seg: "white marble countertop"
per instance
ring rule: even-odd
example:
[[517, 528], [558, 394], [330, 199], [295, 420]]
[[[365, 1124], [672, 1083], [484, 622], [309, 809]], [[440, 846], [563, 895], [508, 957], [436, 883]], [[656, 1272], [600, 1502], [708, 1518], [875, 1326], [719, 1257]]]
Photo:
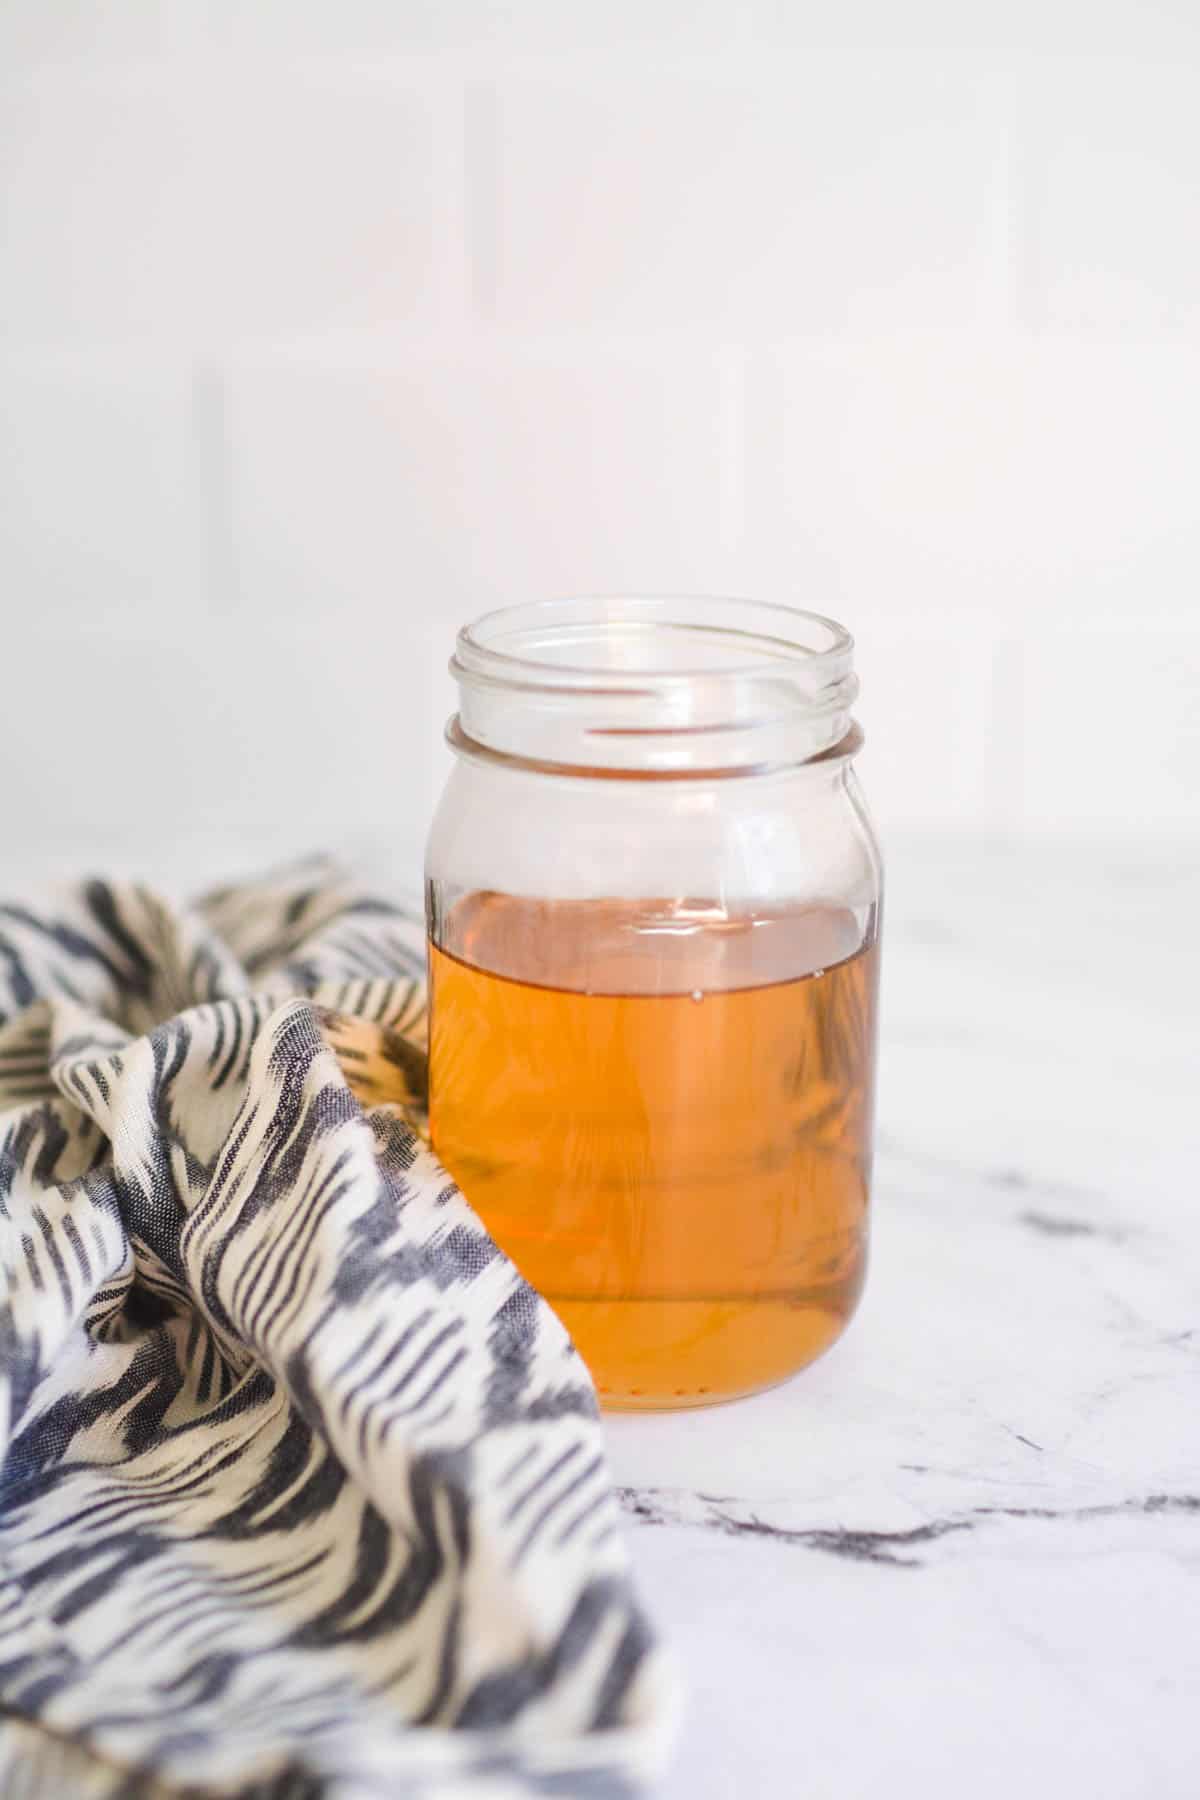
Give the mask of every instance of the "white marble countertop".
[[1200, 1125], [1196, 1020], [1200, 1011], [1200, 860], [911, 848], [892, 854], [885, 934], [882, 1053], [872, 1275], [850, 1334], [821, 1362], [769, 1395], [707, 1412], [611, 1418], [608, 1437], [643, 1595], [675, 1649], [690, 1697], [664, 1800], [998, 1797], [1193, 1800], [1200, 1794]]

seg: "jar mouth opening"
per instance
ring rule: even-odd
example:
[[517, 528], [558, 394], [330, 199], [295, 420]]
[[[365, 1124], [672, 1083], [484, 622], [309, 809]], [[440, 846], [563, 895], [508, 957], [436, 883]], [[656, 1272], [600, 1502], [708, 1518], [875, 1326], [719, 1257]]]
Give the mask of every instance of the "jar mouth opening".
[[451, 669], [458, 679], [494, 681], [518, 687], [559, 688], [598, 692], [660, 691], [680, 683], [781, 675], [781, 665], [802, 664], [809, 681], [835, 681], [853, 657], [853, 640], [846, 628], [827, 616], [779, 603], [720, 596], [667, 595], [659, 596], [583, 596], [514, 605], [489, 612], [461, 628]]
[[460, 688], [459, 718], [464, 736], [481, 747], [541, 763], [650, 772], [760, 767], [809, 760], [838, 743], [848, 732], [858, 684], [853, 668], [853, 638], [840, 624], [819, 614], [771, 602], [707, 596], [632, 596], [559, 599], [509, 607], [486, 614], [461, 630], [450, 668]]

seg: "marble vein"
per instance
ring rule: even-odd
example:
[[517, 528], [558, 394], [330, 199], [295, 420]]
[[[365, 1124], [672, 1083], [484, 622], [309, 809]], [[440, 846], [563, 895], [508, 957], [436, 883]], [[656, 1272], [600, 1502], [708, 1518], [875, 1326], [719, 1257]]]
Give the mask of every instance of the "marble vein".
[[[620, 1488], [617, 1495], [624, 1511], [640, 1526], [672, 1525], [716, 1531], [730, 1537], [754, 1537], [862, 1561], [900, 1567], [921, 1567], [924, 1559], [906, 1554], [911, 1548], [933, 1543], [952, 1533], [965, 1532], [1003, 1520], [1031, 1520], [1053, 1522], [1087, 1522], [1124, 1515], [1155, 1517], [1165, 1515], [1195, 1515], [1200, 1525], [1200, 1494], [1150, 1494], [1107, 1505], [1056, 1508], [1044, 1506], [980, 1506], [962, 1516], [934, 1519], [909, 1529], [877, 1530], [824, 1527], [791, 1528], [768, 1520], [733, 1497], [694, 1494], [685, 1490]], [[1198, 1530], [1195, 1550], [1200, 1556], [1200, 1534]]]

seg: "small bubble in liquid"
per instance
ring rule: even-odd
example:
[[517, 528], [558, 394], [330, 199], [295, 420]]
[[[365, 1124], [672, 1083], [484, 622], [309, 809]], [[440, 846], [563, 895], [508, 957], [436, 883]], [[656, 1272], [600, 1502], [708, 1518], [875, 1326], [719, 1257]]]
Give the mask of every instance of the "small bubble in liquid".
[[693, 990], [690, 996], [693, 1002], [701, 1002], [703, 995], [701, 990]]

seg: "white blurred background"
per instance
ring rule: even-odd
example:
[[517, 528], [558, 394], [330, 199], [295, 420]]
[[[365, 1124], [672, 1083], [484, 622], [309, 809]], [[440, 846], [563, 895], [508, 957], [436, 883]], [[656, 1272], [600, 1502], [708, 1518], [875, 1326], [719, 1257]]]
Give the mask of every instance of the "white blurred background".
[[1193, 0], [801, 3], [767, 0], [0, 0], [0, 634], [3, 857], [23, 873], [98, 864], [201, 879], [326, 844], [416, 877], [452, 692], [443, 668], [459, 621], [498, 603], [575, 591], [741, 591], [833, 612], [859, 637], [865, 781], [885, 838], [900, 833], [1165, 846], [1200, 829], [1200, 9]]

